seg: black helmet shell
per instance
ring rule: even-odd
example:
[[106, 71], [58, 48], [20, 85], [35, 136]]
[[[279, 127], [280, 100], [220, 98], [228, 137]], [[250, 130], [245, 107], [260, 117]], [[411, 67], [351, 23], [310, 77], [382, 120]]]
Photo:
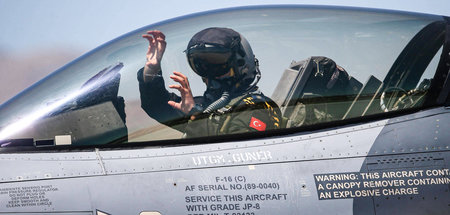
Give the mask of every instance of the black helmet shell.
[[[194, 35], [189, 42], [186, 51], [189, 64], [195, 73], [203, 77], [218, 77], [228, 72], [232, 67], [236, 73], [234, 78], [240, 88], [248, 89], [256, 85], [259, 80], [259, 71], [256, 58], [255, 57], [249, 43], [240, 33], [228, 28], [213, 27], [202, 30]], [[226, 64], [220, 65], [223, 70], [217, 71], [218, 65], [209, 65], [206, 63], [201, 66], [199, 64], [204, 59], [194, 59], [201, 54], [199, 53], [205, 54], [214, 53], [215, 58], [222, 53], [223, 57], [223, 61], [227, 60]]]

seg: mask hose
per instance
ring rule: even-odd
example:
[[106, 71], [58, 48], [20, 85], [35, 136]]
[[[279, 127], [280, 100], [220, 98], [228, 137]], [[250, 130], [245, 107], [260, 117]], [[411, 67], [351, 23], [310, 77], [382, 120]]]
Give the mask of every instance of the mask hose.
[[229, 101], [229, 97], [230, 97], [229, 93], [225, 91], [220, 98], [215, 101], [208, 106], [203, 112], [204, 113], [210, 113], [215, 110], [219, 108], [224, 107]]

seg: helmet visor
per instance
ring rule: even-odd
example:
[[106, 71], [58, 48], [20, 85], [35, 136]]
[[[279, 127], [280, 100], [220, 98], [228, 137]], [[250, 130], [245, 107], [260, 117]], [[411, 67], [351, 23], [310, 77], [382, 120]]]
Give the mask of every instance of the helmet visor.
[[203, 77], [219, 77], [229, 72], [230, 68], [230, 64], [232, 55], [231, 51], [229, 49], [217, 47], [210, 48], [206, 48], [194, 48], [187, 51], [187, 55], [189, 63], [192, 69], [199, 75]]

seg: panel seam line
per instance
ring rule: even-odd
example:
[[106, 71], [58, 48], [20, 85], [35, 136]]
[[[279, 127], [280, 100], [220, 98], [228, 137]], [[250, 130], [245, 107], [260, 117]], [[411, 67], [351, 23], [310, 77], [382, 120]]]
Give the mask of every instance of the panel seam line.
[[99, 148], [95, 148], [95, 153], [100, 166], [102, 170], [103, 175], [107, 175], [106, 169], [104, 165], [103, 161], [100, 154]]

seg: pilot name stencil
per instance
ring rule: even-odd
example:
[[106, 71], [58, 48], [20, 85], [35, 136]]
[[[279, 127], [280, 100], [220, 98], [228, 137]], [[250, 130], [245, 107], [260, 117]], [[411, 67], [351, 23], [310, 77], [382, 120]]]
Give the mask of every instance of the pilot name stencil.
[[254, 215], [258, 214], [258, 211], [264, 208], [266, 202], [286, 202], [288, 199], [288, 194], [282, 191], [281, 191], [279, 182], [255, 182], [249, 181], [244, 175], [239, 175], [235, 176], [217, 176], [213, 178], [213, 182], [209, 184], [202, 184], [186, 185], [185, 188], [186, 195], [184, 197], [184, 201], [186, 204], [186, 211], [188, 215], [198, 214], [221, 215]]
[[272, 160], [272, 155], [270, 151], [255, 151], [255, 152], [229, 153], [228, 154], [210, 155], [198, 156], [192, 157], [193, 164], [197, 166], [201, 165], [216, 164], [224, 164], [239, 163], [243, 162], [262, 161]]
[[347, 173], [315, 174], [314, 178], [316, 185], [317, 192], [319, 200], [356, 198], [371, 197], [394, 196], [403, 196], [420, 195], [425, 186], [448, 186], [450, 183], [450, 173], [449, 169], [416, 169], [414, 170], [380, 171], [375, 171], [367, 173], [359, 172]]

